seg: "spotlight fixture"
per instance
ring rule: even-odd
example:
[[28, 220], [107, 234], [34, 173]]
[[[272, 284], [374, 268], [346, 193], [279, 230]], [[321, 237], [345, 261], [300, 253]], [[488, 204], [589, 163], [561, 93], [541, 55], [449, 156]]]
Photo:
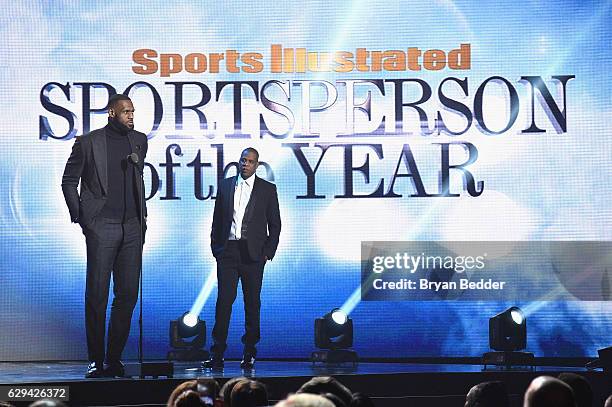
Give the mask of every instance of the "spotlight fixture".
[[189, 312], [186, 312], [177, 320], [170, 321], [170, 344], [173, 349], [168, 352], [167, 356], [168, 360], [197, 361], [205, 360], [209, 357], [209, 353], [203, 349], [206, 341], [206, 326], [205, 321], [200, 320], [198, 316]]
[[608, 346], [610, 347], [599, 349], [598, 354], [599, 357], [594, 360], [590, 362], [585, 366], [588, 370], [592, 370], [602, 368], [604, 372], [612, 372], [612, 346]]
[[350, 362], [354, 364], [358, 361], [357, 353], [353, 350], [349, 349], [353, 344], [353, 322], [344, 311], [339, 308], [336, 308], [331, 311], [321, 318], [315, 319], [315, 346], [321, 349], [311, 353], [311, 362], [338, 363]]
[[517, 307], [512, 307], [488, 319], [489, 321], [489, 346], [497, 352], [488, 352], [483, 355], [483, 363], [485, 366], [489, 365], [499, 365], [509, 367], [514, 365], [517, 366], [531, 366], [533, 369], [534, 354], [527, 352], [522, 352], [526, 347], [527, 339], [526, 318], [522, 310]]
[[526, 320], [522, 311], [517, 307], [512, 307], [507, 310], [489, 319], [489, 344], [491, 348], [497, 351], [519, 351], [526, 348]]

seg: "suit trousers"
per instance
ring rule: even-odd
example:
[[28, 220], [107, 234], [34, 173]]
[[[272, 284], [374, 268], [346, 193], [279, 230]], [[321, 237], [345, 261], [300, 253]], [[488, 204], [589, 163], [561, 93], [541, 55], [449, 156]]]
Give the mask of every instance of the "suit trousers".
[[217, 355], [223, 355], [227, 347], [227, 339], [232, 307], [237, 294], [238, 281], [241, 281], [244, 302], [245, 316], [245, 333], [242, 337], [245, 354], [256, 355], [256, 345], [260, 339], [260, 310], [261, 304], [260, 297], [265, 263], [265, 259], [252, 260], [248, 253], [246, 240], [235, 241], [229, 240], [217, 260], [218, 299], [216, 303], [215, 320], [212, 336], [214, 342], [211, 348], [211, 352]]
[[[124, 222], [101, 218], [96, 218], [82, 230], [86, 236], [87, 256], [87, 270], [85, 300], [85, 319], [89, 360], [100, 363], [104, 361], [111, 362], [119, 361], [129, 335], [133, 310], [138, 299], [141, 259], [140, 235], [141, 231], [139, 218], [133, 218]], [[108, 332], [108, 343], [105, 356], [104, 342], [105, 338], [106, 311], [107, 307], [111, 274], [113, 279], [113, 297]]]

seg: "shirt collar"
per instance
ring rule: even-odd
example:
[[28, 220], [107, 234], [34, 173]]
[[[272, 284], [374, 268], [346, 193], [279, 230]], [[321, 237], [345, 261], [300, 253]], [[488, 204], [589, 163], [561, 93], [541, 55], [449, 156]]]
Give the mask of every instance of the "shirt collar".
[[238, 181], [237, 186], [241, 184], [241, 183], [245, 183], [247, 186], [251, 188], [254, 184], [255, 178], [255, 174], [254, 174], [249, 177], [250, 178], [244, 179], [239, 175], [238, 176]]

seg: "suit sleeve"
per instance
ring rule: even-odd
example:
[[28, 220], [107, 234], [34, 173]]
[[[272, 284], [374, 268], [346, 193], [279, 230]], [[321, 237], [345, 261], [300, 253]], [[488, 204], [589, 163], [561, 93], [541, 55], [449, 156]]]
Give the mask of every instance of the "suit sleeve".
[[222, 227], [222, 214], [223, 198], [222, 200], [223, 183], [219, 182], [219, 187], [217, 192], [217, 196], [215, 201], [212, 224], [211, 231], [211, 250], [214, 257], [216, 257], [216, 252], [219, 244], [218, 239], [219, 234]]
[[264, 247], [264, 255], [268, 257], [271, 260], [274, 256], [278, 247], [281, 228], [281, 221], [278, 198], [276, 186], [273, 184], [272, 196], [266, 209], [266, 215], [268, 223], [268, 232], [269, 236]]
[[84, 166], [84, 161], [80, 137], [77, 137], [73, 146], [72, 150], [65, 167], [61, 185], [63, 194], [71, 217], [71, 221], [75, 223], [79, 221], [79, 200], [78, 187]]

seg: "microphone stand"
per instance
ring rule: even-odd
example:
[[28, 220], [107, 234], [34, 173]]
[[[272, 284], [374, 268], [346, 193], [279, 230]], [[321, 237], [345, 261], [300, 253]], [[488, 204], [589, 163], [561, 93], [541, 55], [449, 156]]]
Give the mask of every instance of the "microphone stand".
[[144, 201], [143, 197], [144, 193], [144, 178], [143, 171], [138, 164], [137, 160], [134, 166], [137, 170], [140, 177], [139, 182], [143, 191], [139, 196], [140, 209], [139, 210], [139, 220], [140, 224], [139, 243], [140, 256], [139, 265], [139, 294], [140, 298], [139, 305], [139, 344], [138, 349], [139, 361], [141, 368], [143, 365], [143, 361], [144, 357], [143, 352], [143, 269], [142, 264], [143, 266], [144, 232], [145, 234], [144, 225]]
[[130, 162], [136, 170], [139, 176], [139, 182], [142, 193], [139, 194], [139, 202], [140, 206], [139, 215], [140, 228], [139, 239], [140, 260], [139, 261], [139, 294], [140, 298], [139, 313], [139, 339], [138, 354], [139, 358], [138, 369], [130, 369], [126, 365], [126, 376], [138, 376], [142, 378], [149, 376], [156, 378], [160, 376], [173, 377], [173, 363], [167, 362], [144, 362], [143, 339], [143, 266], [144, 232], [145, 234], [144, 223], [145, 219], [144, 212], [144, 172], [143, 174], [144, 164], [140, 167], [140, 157], [135, 153], [131, 153], [126, 159]]

